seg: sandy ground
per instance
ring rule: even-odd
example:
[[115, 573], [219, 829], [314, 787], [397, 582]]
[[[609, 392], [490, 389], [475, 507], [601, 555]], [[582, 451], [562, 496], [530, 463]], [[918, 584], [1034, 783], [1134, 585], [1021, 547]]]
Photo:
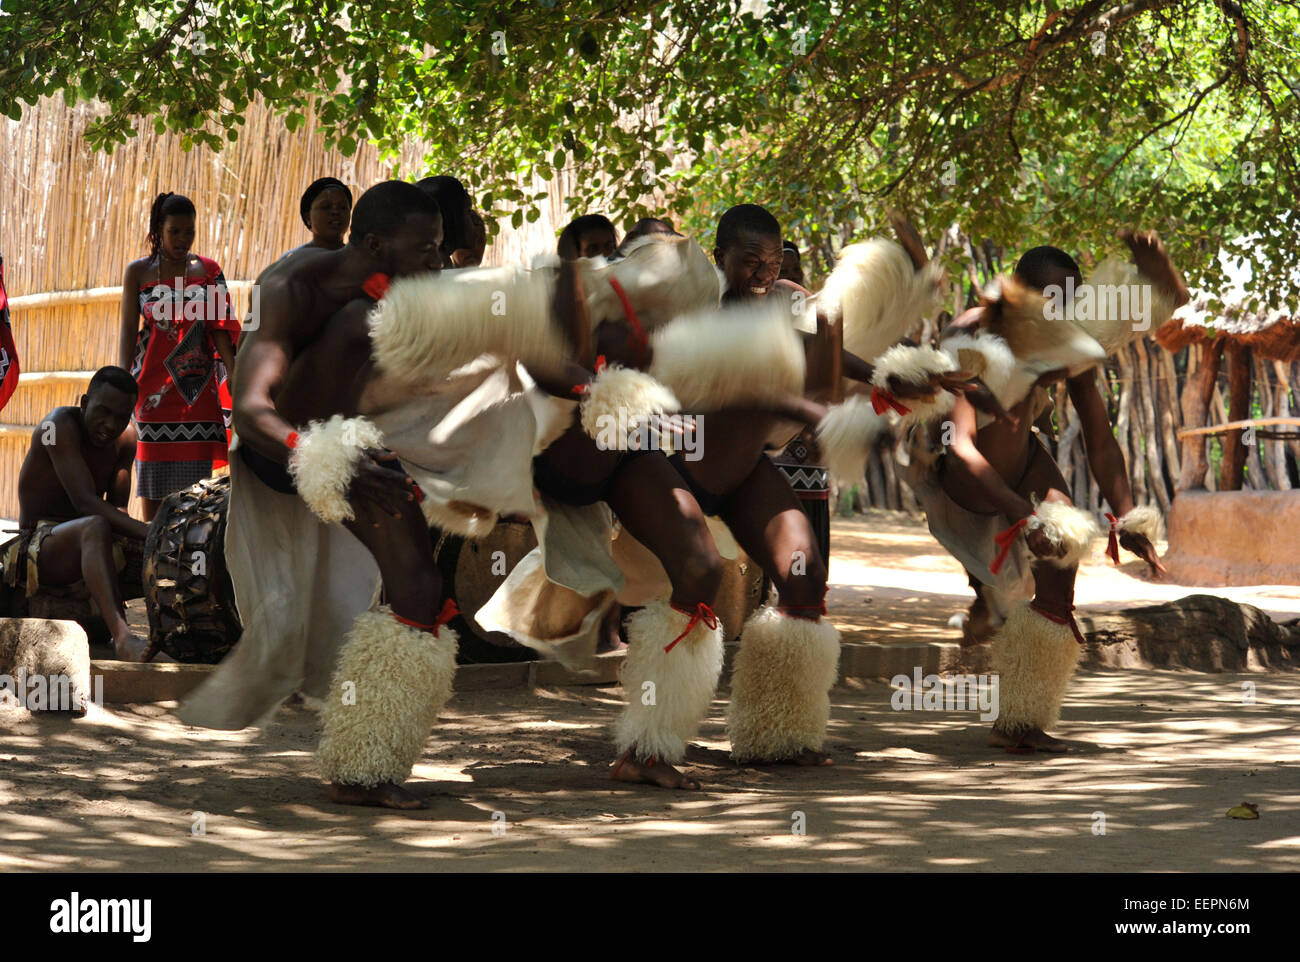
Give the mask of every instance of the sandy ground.
[[[609, 730], [621, 704], [619, 688], [515, 689], [456, 693], [414, 772], [412, 787], [431, 807], [415, 814], [352, 809], [328, 802], [311, 764], [317, 716], [301, 708], [285, 708], [270, 729], [229, 734], [186, 728], [168, 704], [109, 707], [81, 720], [0, 714], [0, 870], [282, 870], [311, 871], [544, 870], [1050, 870], [1295, 871], [1300, 864], [1300, 673], [1081, 671], [1067, 699], [1060, 736], [1079, 742], [1079, 751], [1062, 757], [1014, 756], [985, 747], [986, 726], [973, 712], [893, 711], [886, 684], [853, 682], [832, 692], [831, 769], [738, 768], [726, 759], [725, 690], [716, 701], [686, 765], [706, 786], [699, 794], [626, 787], [608, 781]], [[874, 520], [836, 523], [831, 614], [856, 641], [953, 640], [946, 619], [968, 599], [961, 572], [917, 526]], [[1080, 607], [1123, 606], [1185, 595], [1189, 589], [1148, 584], [1124, 570], [1088, 565], [1080, 584]], [[1300, 611], [1300, 587], [1226, 589], [1224, 593], [1288, 619]], [[1259, 805], [1259, 820], [1229, 820], [1224, 812], [1244, 800]], [[1242, 704], [1246, 683], [1254, 686], [1255, 705]]]

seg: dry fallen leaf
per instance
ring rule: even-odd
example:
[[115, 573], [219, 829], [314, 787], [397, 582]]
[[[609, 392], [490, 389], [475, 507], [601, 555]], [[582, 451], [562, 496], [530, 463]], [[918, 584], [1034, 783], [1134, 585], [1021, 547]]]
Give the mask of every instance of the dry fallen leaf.
[[1248, 802], [1244, 802], [1239, 805], [1233, 807], [1228, 810], [1226, 814], [1227, 817], [1237, 819], [1259, 819], [1258, 805]]

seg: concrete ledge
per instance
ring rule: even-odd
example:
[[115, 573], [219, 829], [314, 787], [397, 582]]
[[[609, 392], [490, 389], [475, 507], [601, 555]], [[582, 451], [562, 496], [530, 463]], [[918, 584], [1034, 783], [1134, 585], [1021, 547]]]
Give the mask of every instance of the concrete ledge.
[[93, 660], [91, 664], [92, 684], [96, 676], [103, 676], [103, 697], [106, 704], [148, 703], [180, 700], [208, 676], [215, 666], [184, 664], [139, 664], [108, 660]]

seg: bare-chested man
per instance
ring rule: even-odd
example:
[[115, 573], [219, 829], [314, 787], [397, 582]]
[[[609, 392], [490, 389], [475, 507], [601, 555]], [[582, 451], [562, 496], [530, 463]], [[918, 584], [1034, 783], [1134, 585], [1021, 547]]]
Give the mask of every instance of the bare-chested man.
[[[966, 566], [977, 597], [962, 628], [968, 645], [993, 639], [994, 663], [1001, 673], [1000, 712], [989, 743], [1015, 751], [1066, 751], [1068, 746], [1044, 731], [1055, 722], [1083, 640], [1072, 614], [1077, 565], [1091, 537], [1091, 520], [1068, 510], [1072, 504], [1060, 470], [1032, 428], [1051, 403], [1044, 387], [1067, 376], [1067, 393], [1081, 420], [1089, 467], [1116, 519], [1113, 524], [1118, 543], [1147, 561], [1154, 578], [1165, 575], [1153, 544], [1159, 516], [1150, 508], [1135, 509], [1122, 454], [1113, 435], [1105, 402], [1096, 388], [1095, 361], [1091, 363], [1050, 371], [1018, 390], [1007, 388], [1008, 419], [982, 418], [966, 397], [957, 396], [946, 426], [932, 421], [924, 439], [932, 451], [942, 449], [937, 461], [908, 478], [924, 506], [932, 533]], [[1012, 346], [1007, 362], [1026, 363], [1026, 348], [1005, 297], [969, 310], [954, 321], [940, 344], [977, 343], [995, 333]], [[1074, 260], [1056, 247], [1037, 247], [1021, 257], [1011, 282], [1032, 292], [1080, 290], [1084, 281]], [[1120, 236], [1130, 247], [1138, 272], [1169, 305], [1186, 303], [1187, 289], [1155, 233], [1124, 232]], [[937, 440], [940, 430], [950, 431], [946, 447]]]
[[83, 580], [110, 632], [117, 658], [129, 661], [144, 660], [145, 643], [132, 635], [125, 619], [119, 574], [124, 564], [123, 550], [141, 554], [148, 526], [126, 513], [137, 434], [130, 420], [139, 389], [132, 376], [122, 368], [110, 366], [96, 371], [78, 406], [57, 407], [37, 425], [19, 476], [20, 536], [6, 548], [3, 559], [5, 583], [32, 596], [44, 585], [69, 585]]
[[[241, 345], [234, 400], [234, 427], [240, 443], [232, 460], [232, 496], [227, 553], [237, 579], [243, 559], [250, 569], [234, 591], [246, 632], [215, 678], [191, 700], [181, 717], [211, 727], [245, 727], [297, 688], [318, 696], [328, 694], [318, 761], [336, 802], [401, 808], [425, 807], [421, 800], [402, 786], [442, 704], [450, 694], [456, 640], [438, 606], [440, 583], [416, 486], [379, 447], [378, 432], [354, 414], [371, 360], [366, 317], [392, 278], [439, 270], [442, 223], [437, 203], [413, 184], [389, 180], [366, 191], [353, 209], [350, 242], [339, 251], [305, 250], [272, 266], [259, 277], [260, 317]], [[368, 610], [379, 578], [389, 606]]]

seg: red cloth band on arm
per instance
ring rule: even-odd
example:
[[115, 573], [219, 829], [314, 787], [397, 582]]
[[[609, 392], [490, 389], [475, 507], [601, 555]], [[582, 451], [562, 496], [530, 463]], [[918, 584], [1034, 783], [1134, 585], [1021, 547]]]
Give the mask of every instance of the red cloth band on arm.
[[382, 273], [376, 273], [371, 275], [362, 283], [362, 291], [373, 300], [380, 301], [386, 293], [390, 284], [390, 276]]
[[1106, 511], [1105, 516], [1110, 521], [1110, 528], [1106, 553], [1113, 561], [1116, 565], [1120, 565], [1118, 538], [1118, 519], [1112, 514]]
[[1002, 532], [995, 536], [995, 541], [999, 549], [998, 553], [989, 567], [992, 574], [997, 575], [1003, 566], [1014, 542], [1021, 532], [1028, 525], [1028, 517], [1021, 519]]
[[878, 415], [883, 414], [886, 409], [891, 408], [904, 417], [910, 413], [910, 409], [902, 404], [888, 391], [873, 386], [871, 397], [871, 402], [874, 412]]
[[291, 450], [296, 449], [299, 441], [299, 435], [297, 431], [291, 431], [285, 440], [286, 446]]

